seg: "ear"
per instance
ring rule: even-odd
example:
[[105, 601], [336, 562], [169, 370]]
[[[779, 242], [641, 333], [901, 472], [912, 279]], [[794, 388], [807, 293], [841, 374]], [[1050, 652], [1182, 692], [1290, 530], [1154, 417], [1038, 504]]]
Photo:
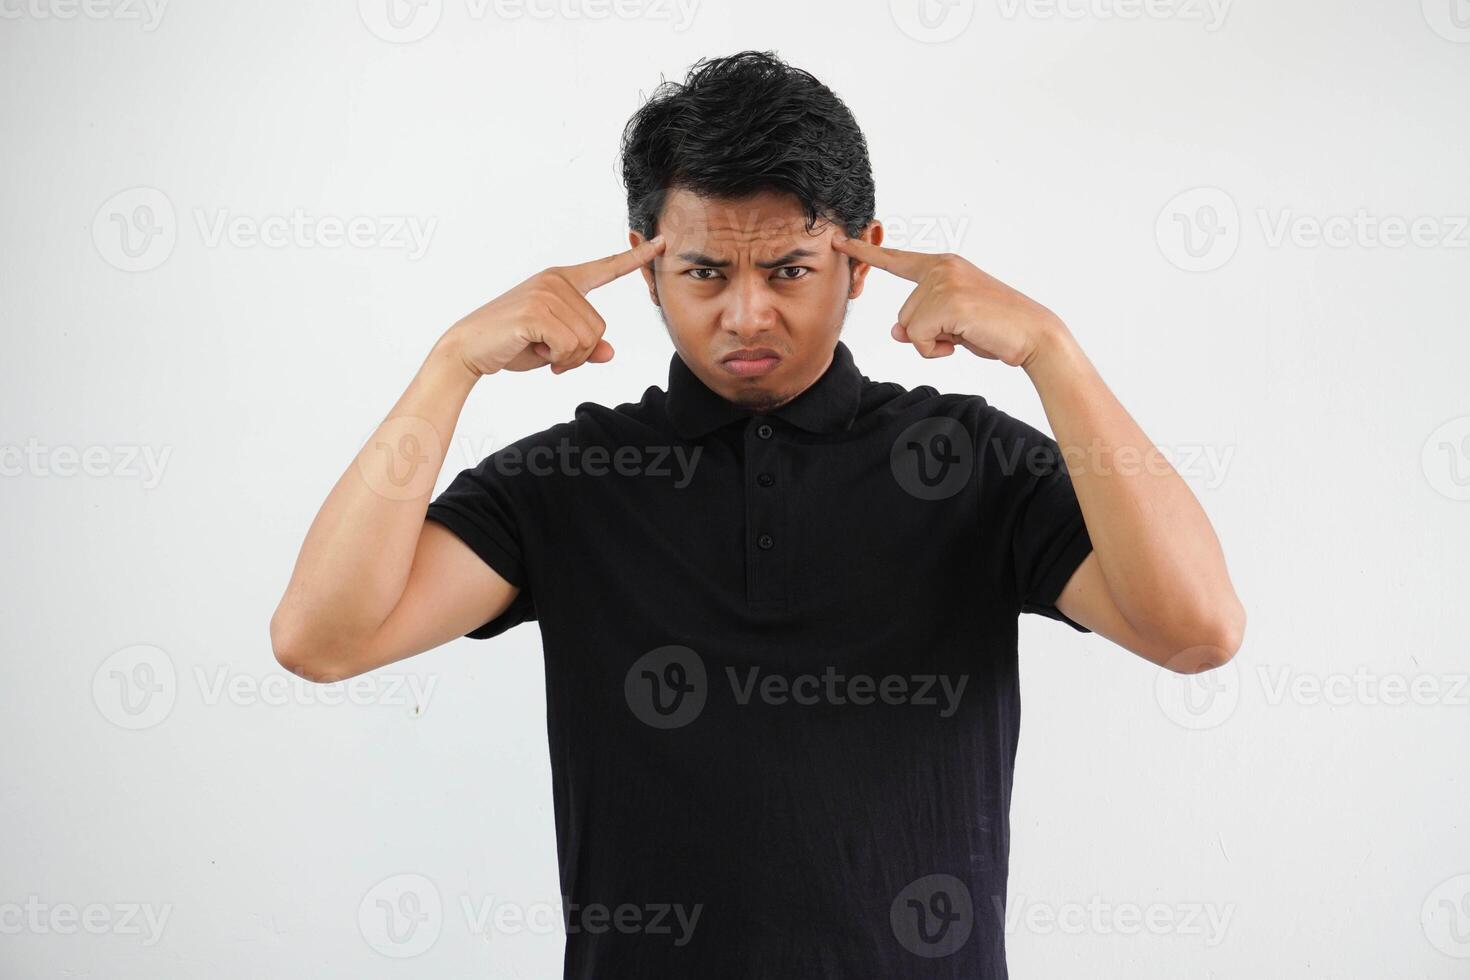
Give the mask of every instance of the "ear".
[[[869, 263], [862, 262], [849, 258], [850, 268], [850, 286], [846, 297], [850, 300], [858, 298], [862, 293], [867, 275], [872, 267]], [[861, 234], [857, 237], [874, 245], [881, 245], [884, 239], [884, 230], [881, 222], [875, 219], [866, 226]]]
[[[655, 277], [651, 267], [652, 263], [641, 266], [639, 270], [643, 277], [647, 286], [651, 300], [655, 306], [659, 306]], [[646, 240], [644, 235], [630, 229], [629, 236], [630, 247], [635, 247], [641, 244]], [[660, 257], [656, 257], [654, 261], [659, 261]]]

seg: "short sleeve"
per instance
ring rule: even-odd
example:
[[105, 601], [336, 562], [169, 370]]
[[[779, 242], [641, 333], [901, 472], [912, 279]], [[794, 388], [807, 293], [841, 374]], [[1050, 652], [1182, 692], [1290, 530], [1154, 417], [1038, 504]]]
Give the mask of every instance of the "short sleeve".
[[461, 471], [436, 499], [429, 503], [425, 518], [442, 524], [457, 536], [494, 570], [519, 590], [511, 605], [498, 616], [465, 635], [476, 640], [494, 637], [517, 625], [537, 618], [527, 570], [524, 550], [526, 510], [518, 501], [513, 484], [515, 469], [503, 465], [508, 451], [504, 449], [488, 457], [475, 467]]
[[1056, 599], [1093, 546], [1068, 472], [1057, 442], [1036, 428], [984, 403], [977, 432], [977, 456], [980, 460], [982, 523], [988, 540], [1004, 557], [993, 566], [1015, 597], [1021, 612], [1035, 613], [1062, 621], [1079, 631], [1091, 632], [1056, 608]]

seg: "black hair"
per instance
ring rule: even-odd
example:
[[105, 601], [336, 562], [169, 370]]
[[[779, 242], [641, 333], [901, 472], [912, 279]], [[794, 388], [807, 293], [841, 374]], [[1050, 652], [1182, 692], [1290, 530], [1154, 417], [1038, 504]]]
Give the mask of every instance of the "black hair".
[[849, 109], [834, 92], [808, 72], [786, 64], [775, 53], [747, 50], [722, 58], [698, 60], [682, 84], [664, 80], [627, 123], [621, 145], [623, 182], [627, 192], [629, 227], [651, 239], [668, 192], [678, 187], [708, 198], [737, 199], [767, 190], [795, 194], [806, 216], [807, 232], [820, 219], [838, 223], [849, 237], [859, 236], [875, 215], [875, 190], [865, 139]]

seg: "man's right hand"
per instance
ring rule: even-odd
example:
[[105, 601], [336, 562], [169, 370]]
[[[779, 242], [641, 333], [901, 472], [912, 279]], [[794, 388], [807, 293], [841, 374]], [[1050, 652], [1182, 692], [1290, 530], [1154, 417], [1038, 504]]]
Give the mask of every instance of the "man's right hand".
[[663, 237], [654, 237], [631, 249], [578, 265], [550, 267], [534, 275], [455, 323], [440, 341], [458, 353], [466, 368], [479, 377], [502, 370], [526, 371], [550, 364], [554, 373], [563, 373], [587, 361], [604, 362], [613, 358], [614, 350], [603, 337], [607, 324], [585, 297], [587, 293], [649, 263], [664, 247]]

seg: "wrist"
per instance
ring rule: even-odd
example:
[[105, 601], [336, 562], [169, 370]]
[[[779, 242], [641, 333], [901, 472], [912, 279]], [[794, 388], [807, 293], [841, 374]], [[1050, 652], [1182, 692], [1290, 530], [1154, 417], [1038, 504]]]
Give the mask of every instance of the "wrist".
[[1020, 365], [1034, 381], [1040, 374], [1050, 372], [1076, 358], [1081, 353], [1080, 347], [1062, 320], [1054, 314], [1048, 313], [1036, 332], [1036, 338], [1031, 350]]
[[436, 342], [426, 358], [420, 373], [438, 382], [457, 388], [463, 388], [467, 393], [482, 376], [463, 355], [457, 341], [457, 336], [451, 328]]

